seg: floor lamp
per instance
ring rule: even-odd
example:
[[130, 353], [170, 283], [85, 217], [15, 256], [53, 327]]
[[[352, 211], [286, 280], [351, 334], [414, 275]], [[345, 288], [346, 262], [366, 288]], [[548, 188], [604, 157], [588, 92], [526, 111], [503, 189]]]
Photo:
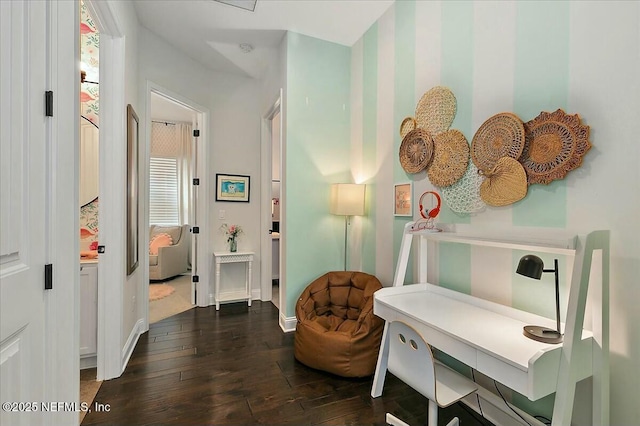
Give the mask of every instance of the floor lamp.
[[360, 216], [364, 215], [365, 203], [365, 191], [366, 185], [362, 184], [340, 184], [332, 184], [331, 188], [330, 205], [330, 213], [336, 215], [341, 215], [345, 217], [344, 238], [344, 270], [347, 271], [347, 236], [348, 218], [351, 216]]

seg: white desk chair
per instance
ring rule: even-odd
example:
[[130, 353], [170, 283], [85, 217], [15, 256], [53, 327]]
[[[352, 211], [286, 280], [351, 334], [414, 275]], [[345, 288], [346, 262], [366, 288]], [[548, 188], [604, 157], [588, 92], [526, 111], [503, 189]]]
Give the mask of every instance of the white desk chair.
[[[389, 324], [388, 333], [389, 348], [388, 365], [388, 370], [401, 380], [429, 399], [428, 410], [428, 426], [438, 426], [438, 406], [444, 408], [458, 401], [477, 390], [477, 385], [471, 380], [438, 362], [434, 360], [431, 349], [421, 335], [415, 330], [403, 322], [394, 321]], [[386, 423], [397, 426], [408, 426], [408, 424], [387, 412]], [[460, 423], [456, 416], [447, 426], [456, 426]]]

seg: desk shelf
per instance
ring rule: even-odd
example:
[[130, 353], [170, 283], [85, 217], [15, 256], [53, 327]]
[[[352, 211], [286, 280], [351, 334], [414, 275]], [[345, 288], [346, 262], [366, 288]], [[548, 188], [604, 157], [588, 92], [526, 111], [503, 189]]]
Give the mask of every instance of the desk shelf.
[[[534, 400], [555, 392], [555, 399], [552, 426], [571, 424], [576, 383], [582, 379], [593, 376], [593, 425], [607, 425], [609, 421], [609, 231], [594, 231], [586, 235], [568, 236], [557, 233], [522, 236], [500, 232], [473, 233], [414, 231], [415, 222], [409, 222], [405, 227], [392, 287], [380, 290], [374, 294], [374, 313], [387, 321], [402, 320], [417, 328], [435, 347]], [[465, 244], [504, 249], [547, 253], [571, 256], [573, 263], [566, 318], [564, 341], [560, 346], [536, 342], [522, 336], [522, 325], [533, 323], [553, 327], [554, 321], [515, 309], [494, 303], [427, 283], [427, 261], [430, 241]], [[419, 238], [418, 251], [418, 284], [403, 287], [414, 235]], [[372, 397], [380, 396], [386, 370], [385, 346], [386, 326], [372, 390]], [[591, 306], [593, 317], [598, 319], [590, 331], [584, 329], [587, 294], [592, 278], [598, 306]], [[487, 333], [470, 323], [469, 315], [493, 323], [496, 329], [509, 328], [509, 334]], [[450, 316], [445, 312], [439, 312], [443, 305], [456, 312]], [[598, 272], [592, 277], [592, 262]], [[438, 315], [433, 315], [429, 310], [438, 311]]]
[[538, 238], [529, 238], [525, 241], [517, 237], [510, 238], [507, 236], [496, 238], [491, 238], [454, 232], [439, 232], [409, 231], [412, 235], [422, 237], [433, 241], [457, 243], [481, 246], [530, 251], [567, 255], [575, 255], [575, 237], [569, 238], [544, 239]]

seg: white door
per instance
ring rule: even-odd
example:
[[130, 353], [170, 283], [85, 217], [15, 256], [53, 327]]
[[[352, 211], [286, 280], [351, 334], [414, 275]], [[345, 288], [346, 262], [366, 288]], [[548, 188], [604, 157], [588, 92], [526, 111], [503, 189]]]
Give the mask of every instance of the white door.
[[0, 410], [0, 423], [4, 425], [24, 425], [42, 423], [41, 407], [29, 404], [45, 400], [44, 383], [46, 353], [44, 272], [46, 260], [46, 215], [50, 209], [47, 200], [47, 141], [49, 137], [44, 105], [46, 86], [47, 6], [46, 2], [24, 1], [0, 1], [0, 121], [0, 339], [0, 391], [2, 406]]

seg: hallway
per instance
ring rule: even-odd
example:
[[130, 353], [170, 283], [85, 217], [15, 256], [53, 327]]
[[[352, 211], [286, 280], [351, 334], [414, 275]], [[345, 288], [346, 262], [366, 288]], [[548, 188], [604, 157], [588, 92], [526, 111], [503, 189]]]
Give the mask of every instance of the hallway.
[[[192, 309], [151, 325], [149, 332], [142, 335], [126, 370], [120, 378], [104, 382], [94, 402], [109, 405], [110, 412], [88, 412], [82, 425], [113, 424], [313, 424], [384, 424], [385, 412], [390, 411], [412, 424], [425, 424], [427, 400], [392, 376], [388, 375], [383, 396], [374, 400], [369, 396], [372, 378], [346, 379], [308, 368], [293, 358], [294, 333], [283, 333], [278, 325], [278, 311], [271, 302], [254, 301], [252, 308], [243, 303], [223, 305], [217, 313], [214, 307]], [[457, 415], [465, 425], [483, 425], [476, 414], [470, 414], [465, 407], [455, 405], [441, 411], [441, 421]]]

